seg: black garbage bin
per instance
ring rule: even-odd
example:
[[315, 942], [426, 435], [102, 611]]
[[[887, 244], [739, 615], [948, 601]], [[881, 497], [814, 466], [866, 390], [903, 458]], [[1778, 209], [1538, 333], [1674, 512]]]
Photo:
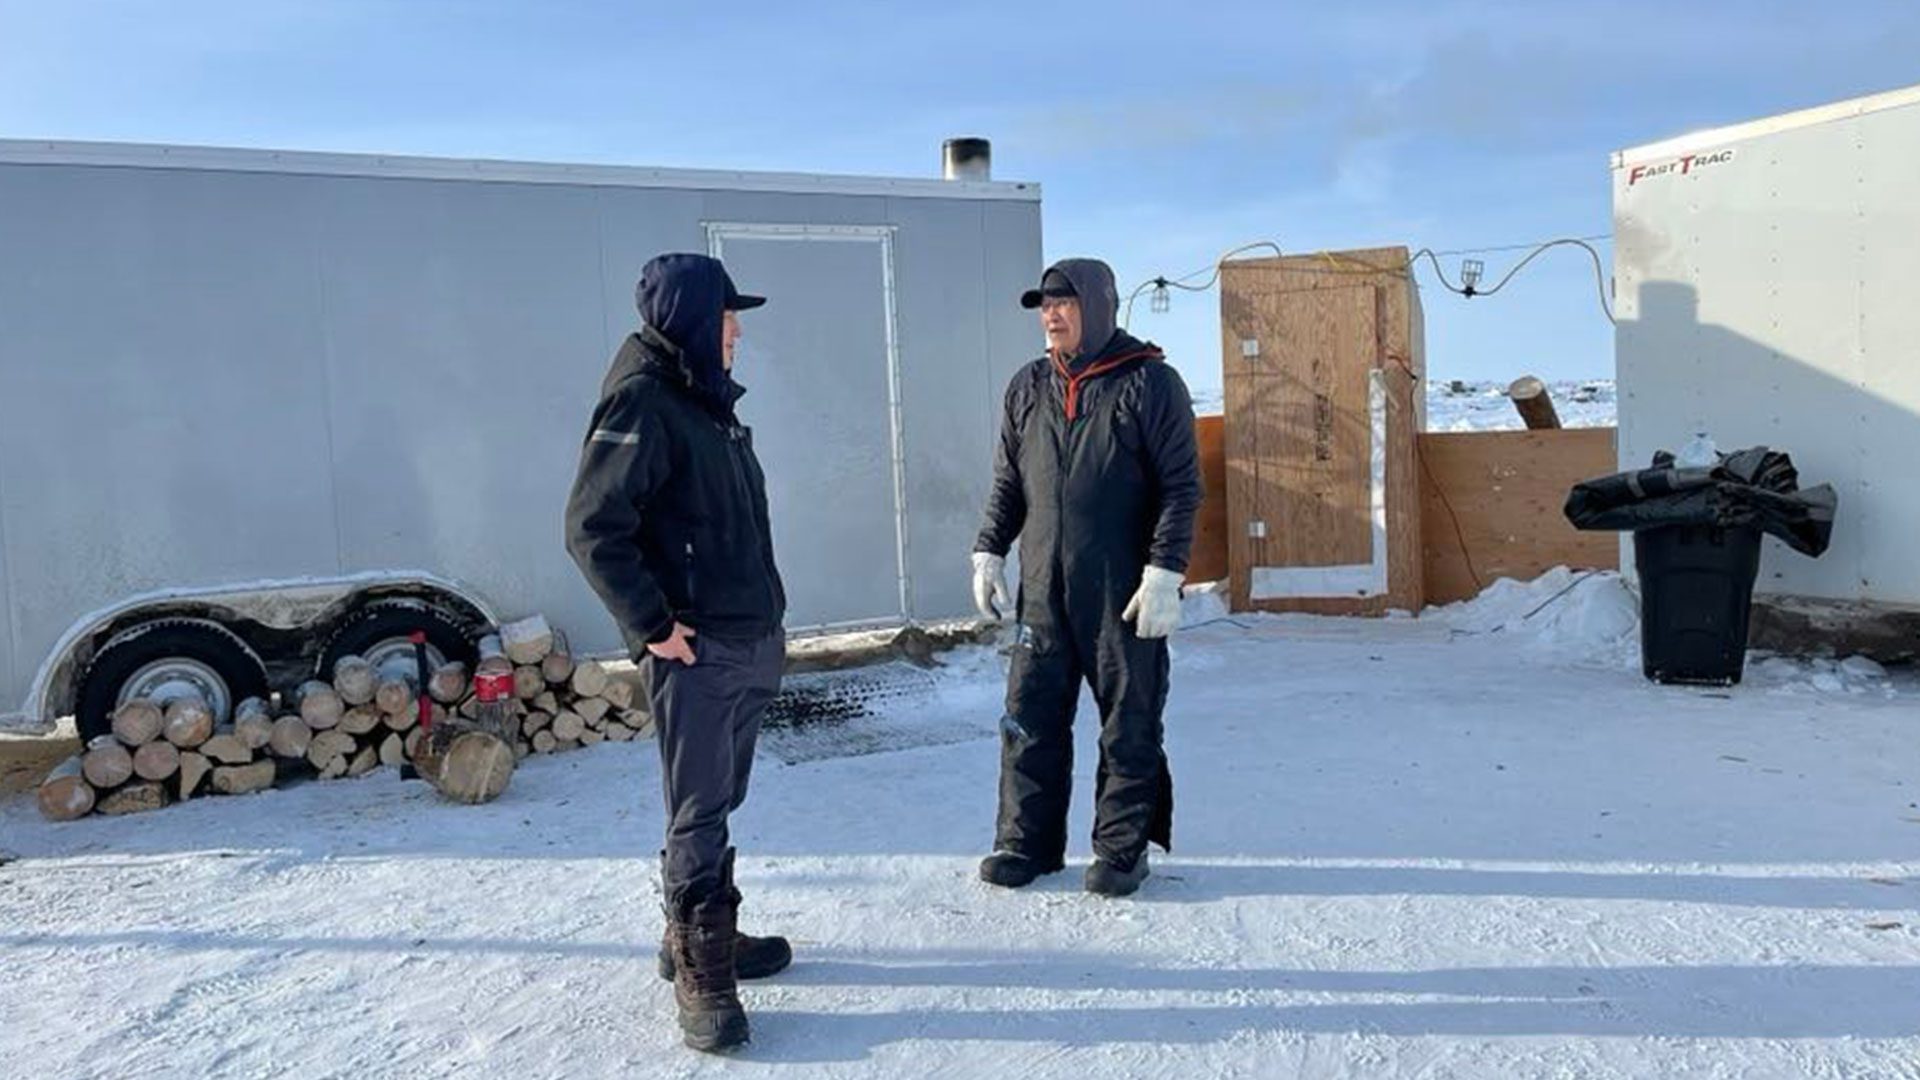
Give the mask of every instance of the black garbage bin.
[[1597, 478], [1573, 486], [1564, 513], [1577, 529], [1633, 532], [1641, 596], [1643, 665], [1646, 676], [1661, 683], [1735, 684], [1742, 678], [1753, 588], [1757, 579], [1762, 533], [1776, 536], [1797, 552], [1816, 558], [1829, 547], [1837, 498], [1828, 484], [1802, 490], [1789, 456], [1763, 446], [1720, 456], [1716, 465], [1705, 468], [1677, 468], [1672, 454], [1656, 453], [1652, 468]]
[[1756, 528], [1701, 525], [1671, 525], [1634, 532], [1635, 563], [1641, 589], [1641, 631], [1643, 667], [1646, 677], [1660, 683], [1734, 685], [1742, 679], [1750, 619], [1752, 593], [1759, 569], [1761, 532]]

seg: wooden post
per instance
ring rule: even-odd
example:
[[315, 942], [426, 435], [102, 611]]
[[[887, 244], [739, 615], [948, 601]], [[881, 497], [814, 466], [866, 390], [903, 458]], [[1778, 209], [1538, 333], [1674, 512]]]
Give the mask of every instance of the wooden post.
[[136, 747], [159, 737], [164, 725], [164, 717], [160, 708], [147, 699], [136, 699], [120, 706], [115, 712], [112, 722], [113, 733], [124, 746]]
[[1532, 430], [1559, 429], [1561, 425], [1546, 384], [1535, 376], [1524, 376], [1511, 383], [1508, 394], [1527, 427]]
[[102, 791], [118, 787], [132, 778], [134, 771], [132, 752], [117, 737], [102, 735], [89, 742], [82, 759], [84, 778], [96, 789]]
[[76, 754], [55, 767], [42, 782], [37, 793], [37, 803], [42, 815], [51, 821], [66, 821], [75, 820], [92, 812], [96, 803], [96, 792], [84, 776], [82, 756]]

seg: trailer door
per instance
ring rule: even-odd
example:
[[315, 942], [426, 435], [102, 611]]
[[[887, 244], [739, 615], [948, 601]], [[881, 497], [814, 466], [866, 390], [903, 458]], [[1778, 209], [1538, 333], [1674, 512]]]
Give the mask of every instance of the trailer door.
[[776, 549], [789, 597], [789, 624], [796, 628], [838, 628], [899, 622], [912, 617], [906, 557], [907, 543], [890, 226], [709, 224], [710, 251], [724, 260], [741, 291], [769, 296], [767, 306], [744, 314], [734, 374], [749, 390], [740, 407], [767, 475]]

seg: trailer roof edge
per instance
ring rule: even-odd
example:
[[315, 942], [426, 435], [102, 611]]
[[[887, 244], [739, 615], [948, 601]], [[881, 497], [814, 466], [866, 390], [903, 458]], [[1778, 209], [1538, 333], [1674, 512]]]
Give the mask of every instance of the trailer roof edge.
[[1038, 202], [1042, 193], [1038, 183], [1011, 181], [951, 181], [936, 179], [543, 162], [181, 145], [0, 138], [0, 164], [53, 165], [191, 170], [539, 184]]
[[1920, 104], [1920, 85], [1905, 88], [1691, 133], [1615, 152], [1611, 161], [1612, 169], [1683, 154], [1713, 146], [1888, 110]]

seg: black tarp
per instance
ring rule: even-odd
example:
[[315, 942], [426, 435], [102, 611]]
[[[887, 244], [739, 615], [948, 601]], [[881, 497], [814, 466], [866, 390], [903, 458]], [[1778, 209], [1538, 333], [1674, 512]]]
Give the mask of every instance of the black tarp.
[[1652, 468], [1618, 474], [1578, 483], [1570, 492], [1564, 512], [1575, 528], [1593, 531], [1635, 531], [1673, 525], [1701, 525], [1755, 528], [1777, 537], [1802, 554], [1817, 557], [1828, 548], [1838, 496], [1828, 484], [1800, 490], [1797, 471], [1787, 453], [1756, 447], [1721, 456], [1718, 464], [1710, 468], [1678, 469], [1671, 453], [1656, 453]]

